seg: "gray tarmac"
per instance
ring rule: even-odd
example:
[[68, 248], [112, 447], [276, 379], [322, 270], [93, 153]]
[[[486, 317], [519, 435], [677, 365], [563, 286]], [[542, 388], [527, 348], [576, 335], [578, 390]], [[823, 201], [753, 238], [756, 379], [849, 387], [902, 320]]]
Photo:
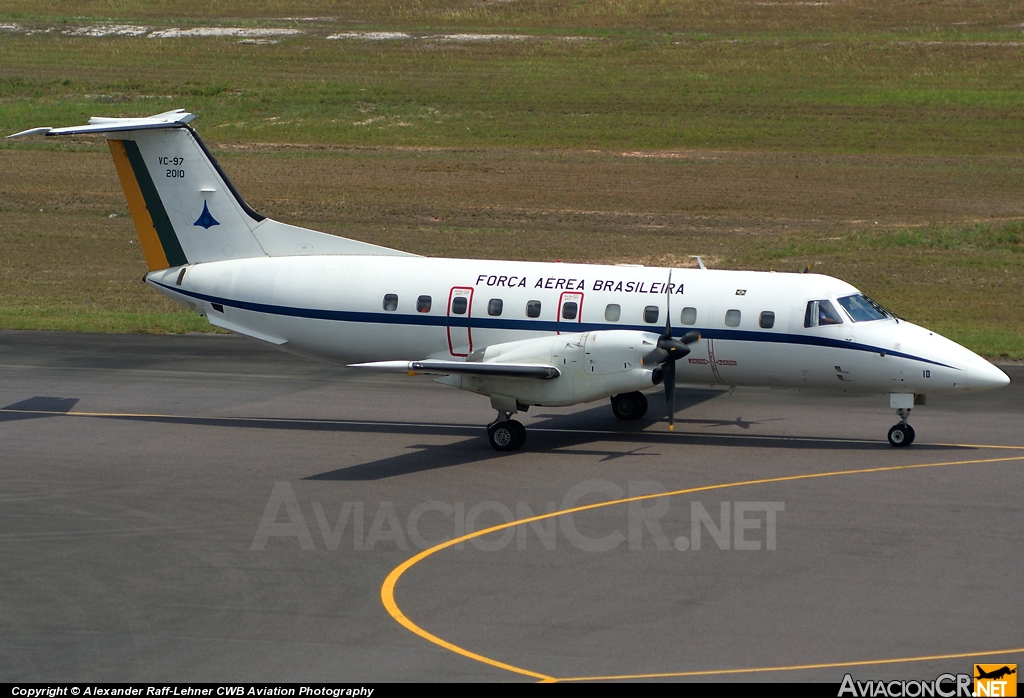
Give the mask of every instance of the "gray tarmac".
[[[504, 456], [490, 450], [483, 427], [493, 416], [486, 399], [418, 378], [364, 374], [280, 353], [228, 336], [126, 336], [0, 331], [0, 681], [509, 681], [655, 675], [651, 680], [840, 681], [847, 671], [856, 679], [931, 679], [943, 672], [969, 673], [973, 662], [1024, 663], [1021, 502], [1024, 498], [1024, 367], [1005, 366], [1014, 384], [993, 393], [930, 398], [911, 414], [918, 440], [909, 450], [889, 448], [884, 434], [896, 420], [885, 398], [774, 390], [680, 390], [676, 432], [662, 419], [626, 424], [614, 420], [607, 402], [557, 409], [535, 408], [521, 418], [530, 433], [524, 450]], [[491, 532], [429, 555], [398, 577], [393, 598], [419, 634], [399, 624], [382, 602], [382, 585], [395, 567], [444, 539], [537, 514], [644, 494], [680, 493], [606, 506]], [[652, 392], [650, 417], [664, 415], [664, 399]], [[470, 658], [427, 639], [428, 634], [481, 658]]]

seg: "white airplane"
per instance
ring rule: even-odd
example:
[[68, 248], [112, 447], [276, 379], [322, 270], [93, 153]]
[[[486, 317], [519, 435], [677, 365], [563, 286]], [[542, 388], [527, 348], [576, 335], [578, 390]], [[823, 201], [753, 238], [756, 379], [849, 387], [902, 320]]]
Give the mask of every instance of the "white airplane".
[[969, 350], [933, 332], [900, 319], [841, 280], [821, 275], [485, 260], [429, 258], [277, 222], [250, 209], [190, 124], [195, 115], [178, 110], [143, 118], [92, 118], [87, 126], [31, 129], [8, 137], [105, 133], [149, 269], [145, 283], [206, 317], [211, 324], [300, 355], [344, 363], [362, 369], [439, 375], [443, 384], [488, 396], [499, 417], [487, 427], [491, 445], [502, 452], [521, 448], [527, 433], [511, 416], [532, 406], [566, 406], [610, 398], [614, 414], [623, 421], [644, 417], [648, 403], [642, 391], [664, 383], [672, 428], [676, 384], [830, 389], [852, 393], [887, 393], [901, 420], [887, 432], [892, 446], [908, 446], [915, 440], [908, 413], [927, 394], [993, 389], [1010, 383], [1005, 373]]

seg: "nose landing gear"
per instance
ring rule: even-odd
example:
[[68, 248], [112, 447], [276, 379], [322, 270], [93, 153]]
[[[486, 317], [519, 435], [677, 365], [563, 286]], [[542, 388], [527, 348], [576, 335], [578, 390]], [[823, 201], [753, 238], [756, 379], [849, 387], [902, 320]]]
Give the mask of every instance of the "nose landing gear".
[[891, 428], [888, 433], [888, 441], [894, 447], [906, 447], [912, 444], [915, 438], [915, 432], [912, 426], [908, 422], [910, 408], [901, 408], [897, 410], [902, 421]]

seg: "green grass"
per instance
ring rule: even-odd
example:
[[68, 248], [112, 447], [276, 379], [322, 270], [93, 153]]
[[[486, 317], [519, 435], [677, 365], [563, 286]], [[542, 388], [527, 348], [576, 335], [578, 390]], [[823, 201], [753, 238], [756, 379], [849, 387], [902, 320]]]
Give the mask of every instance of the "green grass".
[[[721, 267], [793, 270], [806, 265], [850, 281], [907, 317], [987, 354], [1024, 358], [1024, 120], [1024, 74], [1020, 69], [1020, 4], [1006, 0], [837, 2], [819, 6], [753, 3], [742, 0], [524, 0], [508, 3], [430, 0], [408, 2], [116, 0], [0, 1], [0, 21], [49, 32], [0, 31], [0, 131], [82, 123], [90, 115], [146, 115], [180, 106], [201, 115], [196, 124], [255, 207], [284, 220], [426, 254], [679, 264], [701, 253]], [[197, 331], [207, 325], [137, 282], [144, 268], [108, 156], [94, 140], [0, 142], [0, 327], [126, 331]], [[207, 26], [289, 27], [304, 33], [260, 46], [230, 38], [71, 37], [60, 30], [98, 22], [144, 24], [153, 28]], [[530, 41], [456, 43], [421, 37], [454, 32], [529, 33]], [[401, 41], [328, 41], [330, 33], [364, 30], [407, 31], [418, 38]], [[623, 159], [634, 151], [672, 151], [670, 158]]]
[[327, 25], [347, 28], [363, 26], [408, 30], [491, 28], [543, 31], [568, 29], [596, 33], [658, 32], [700, 36], [814, 35], [843, 33], [855, 36], [870, 32], [899, 36], [977, 37], [1019, 35], [1019, 4], [1010, 0], [966, 0], [948, 1], [868, 0], [802, 5], [795, 3], [756, 3], [743, 0], [521, 0], [500, 3], [475, 0], [306, 0], [216, 0], [210, 3], [193, 0], [52, 0], [44, 4], [34, 0], [0, 0], [0, 16], [23, 20], [72, 22], [79, 19], [177, 23], [185, 21], [207, 24], [228, 21], [244, 24], [258, 22], [294, 26]]
[[65, 309], [42, 306], [15, 308], [0, 308], [0, 327], [5, 329], [152, 334], [178, 334], [216, 331], [201, 317], [194, 313], [176, 311], [167, 313], [111, 312], [74, 308]]
[[764, 242], [730, 260], [744, 268], [774, 268], [785, 272], [805, 268], [851, 281], [872, 297], [910, 320], [940, 333], [986, 356], [1024, 359], [1024, 301], [1020, 293], [1024, 263], [1024, 221], [1014, 221], [1003, 225], [927, 226], [881, 231], [860, 230], [829, 239]]
[[949, 226], [931, 225], [882, 231], [860, 230], [834, 239], [789, 241], [781, 244], [773, 240], [761, 245], [757, 251], [746, 258], [749, 263], [760, 257], [764, 259], [797, 259], [871, 250], [926, 250], [961, 251], [965, 258], [981, 251], [1003, 251], [1007, 263], [1017, 263], [1024, 252], [1024, 221], [1013, 221], [1005, 224], [997, 225], [980, 223], [964, 226]]
[[11, 131], [40, 123], [73, 123], [92, 114], [143, 115], [182, 106], [202, 115], [201, 127], [214, 141], [426, 145], [454, 147], [714, 148], [847, 153], [1019, 154], [1024, 140], [1024, 76], [1019, 69], [1019, 51], [995, 42], [925, 44], [876, 38], [809, 40], [676, 40], [662, 33], [641, 33], [581, 42], [550, 40], [461, 45], [420, 40], [391, 42], [327, 41], [322, 34], [283, 38], [278, 45], [248, 46], [230, 38], [182, 39], [103, 38], [10, 35], [0, 43], [0, 128]]

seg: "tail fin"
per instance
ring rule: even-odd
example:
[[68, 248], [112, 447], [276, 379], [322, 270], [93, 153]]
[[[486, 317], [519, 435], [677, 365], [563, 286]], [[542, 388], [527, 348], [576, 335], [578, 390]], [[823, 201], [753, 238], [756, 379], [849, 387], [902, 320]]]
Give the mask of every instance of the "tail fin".
[[253, 212], [235, 192], [190, 127], [126, 132], [123, 138], [107, 138], [149, 269], [154, 270], [194, 263], [267, 256], [251, 231], [265, 218]]
[[256, 257], [320, 254], [409, 255], [403, 252], [280, 223], [260, 215], [245, 203], [204, 143], [189, 124], [196, 116], [177, 110], [145, 118], [91, 118], [88, 126], [32, 129], [8, 137], [36, 134], [54, 135], [105, 133], [148, 267], [152, 271], [196, 263]]

